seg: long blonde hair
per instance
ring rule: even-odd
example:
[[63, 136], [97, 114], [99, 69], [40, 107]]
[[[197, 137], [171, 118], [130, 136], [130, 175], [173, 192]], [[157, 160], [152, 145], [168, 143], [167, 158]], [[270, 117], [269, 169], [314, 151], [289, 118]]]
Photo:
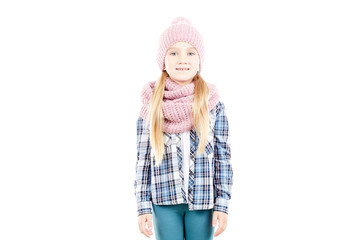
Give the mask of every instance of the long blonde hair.
[[[167, 76], [168, 78], [168, 74], [165, 69], [155, 87], [154, 92], [150, 104], [150, 143], [153, 151], [154, 151], [156, 166], [159, 166], [162, 162], [165, 149], [164, 148], [162, 125], [164, 120], [162, 110], [162, 103], [165, 87], [165, 81]], [[194, 89], [194, 99], [192, 111], [194, 122], [194, 126], [197, 133], [199, 137], [199, 148], [197, 153], [204, 153], [208, 135], [209, 127], [209, 113], [208, 108], [209, 88], [203, 78], [202, 78], [198, 72], [193, 79], [195, 88]]]

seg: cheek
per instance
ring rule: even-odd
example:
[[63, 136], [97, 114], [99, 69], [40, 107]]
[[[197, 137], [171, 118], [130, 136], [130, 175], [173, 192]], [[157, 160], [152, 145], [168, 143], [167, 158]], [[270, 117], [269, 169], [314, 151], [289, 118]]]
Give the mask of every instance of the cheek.
[[169, 58], [166, 57], [165, 59], [165, 63], [170, 64], [171, 64], [175, 61], [173, 59]]
[[166, 59], [164, 61], [165, 66], [169, 66], [169, 61], [170, 60]]
[[198, 56], [197, 58], [193, 59], [192, 63], [193, 62], [195, 64], [199, 64], [200, 62], [200, 60]]
[[200, 65], [200, 64], [199, 60], [195, 60], [197, 61], [193, 61], [192, 64], [194, 66], [199, 67]]

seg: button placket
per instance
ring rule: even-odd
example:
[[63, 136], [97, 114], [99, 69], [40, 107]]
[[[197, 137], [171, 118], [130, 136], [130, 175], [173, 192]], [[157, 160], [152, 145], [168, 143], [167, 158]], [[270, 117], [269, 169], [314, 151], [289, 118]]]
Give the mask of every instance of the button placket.
[[181, 192], [183, 199], [184, 202], [186, 202], [186, 193], [183, 186], [184, 186], [184, 179], [183, 164], [182, 147], [181, 134], [179, 133], [177, 133], [175, 134], [177, 143], [176, 144], [177, 151], [178, 165], [179, 174], [180, 178], [181, 186]]
[[188, 200], [189, 208], [189, 209], [193, 209], [194, 207], [193, 199], [195, 180], [195, 160], [196, 140], [196, 134], [195, 130], [190, 130], [190, 137], [191, 141], [190, 148], [190, 156], [189, 175], [189, 181], [188, 192], [188, 196], [189, 202]]

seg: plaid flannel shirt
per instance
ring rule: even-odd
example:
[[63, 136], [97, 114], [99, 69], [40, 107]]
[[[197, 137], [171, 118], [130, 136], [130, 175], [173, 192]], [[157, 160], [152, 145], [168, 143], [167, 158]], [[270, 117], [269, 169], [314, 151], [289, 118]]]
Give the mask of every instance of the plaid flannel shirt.
[[229, 126], [224, 105], [220, 100], [215, 107], [210, 111], [210, 119], [209, 134], [204, 153], [196, 153], [199, 143], [199, 138], [194, 128], [190, 130], [190, 155], [189, 174], [188, 195], [188, 201], [186, 198], [186, 193], [184, 187], [184, 175], [182, 169], [182, 148], [181, 133], [163, 133], [165, 151], [163, 160], [160, 166], [155, 166], [155, 157], [151, 149], [149, 124], [143, 118], [139, 117], [137, 121], [137, 149], [136, 176], [134, 185], [137, 204], [137, 211], [138, 215], [152, 213], [151, 204], [160, 205], [172, 205], [176, 204], [187, 203], [190, 210], [202, 210], [214, 208], [212, 210], [228, 213], [228, 206], [231, 195], [231, 190], [233, 182], [233, 172], [231, 162], [230, 137]]

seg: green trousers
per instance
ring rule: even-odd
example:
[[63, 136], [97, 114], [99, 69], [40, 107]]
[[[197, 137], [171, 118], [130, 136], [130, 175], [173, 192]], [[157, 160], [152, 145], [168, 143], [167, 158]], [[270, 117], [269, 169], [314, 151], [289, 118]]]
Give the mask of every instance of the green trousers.
[[153, 212], [153, 219], [155, 235], [157, 240], [212, 240], [213, 238], [215, 228], [212, 225], [212, 221], [213, 209], [203, 210], [195, 210], [189, 211], [188, 204], [166, 205], [158, 205], [152, 204]]

